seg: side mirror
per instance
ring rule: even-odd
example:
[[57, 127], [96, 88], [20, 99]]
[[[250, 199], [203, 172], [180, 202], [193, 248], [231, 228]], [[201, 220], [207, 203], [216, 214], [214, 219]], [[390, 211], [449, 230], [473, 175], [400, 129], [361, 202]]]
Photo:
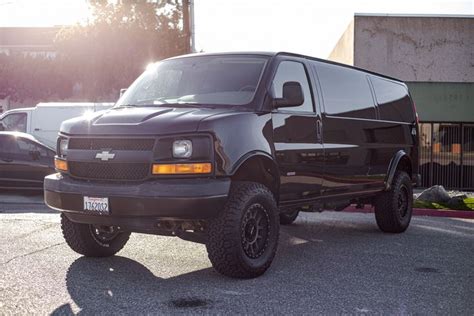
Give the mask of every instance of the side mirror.
[[120, 88], [120, 93], [119, 97], [122, 97], [123, 95], [127, 90], [126, 88], [122, 88], [121, 90]]
[[276, 108], [285, 107], [296, 107], [302, 105], [304, 102], [304, 97], [302, 88], [300, 83], [295, 81], [288, 81], [283, 84], [282, 98], [278, 98], [274, 99], [274, 105]]

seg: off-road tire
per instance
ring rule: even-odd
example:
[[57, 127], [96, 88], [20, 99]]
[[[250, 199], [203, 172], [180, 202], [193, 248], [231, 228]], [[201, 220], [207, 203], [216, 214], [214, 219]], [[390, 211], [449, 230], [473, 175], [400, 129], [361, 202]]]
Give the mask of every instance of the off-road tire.
[[[215, 270], [224, 275], [236, 278], [252, 278], [262, 275], [271, 265], [277, 249], [279, 233], [279, 222], [278, 209], [273, 195], [269, 189], [262, 184], [251, 182], [235, 182], [231, 187], [228, 200], [224, 208], [217, 217], [209, 222], [208, 237], [206, 245], [208, 256]], [[252, 258], [249, 252], [248, 242], [249, 222], [248, 217], [256, 208], [259, 216], [256, 234], [264, 241], [258, 254]], [[263, 237], [259, 235], [262, 231], [267, 233], [262, 233]]]
[[399, 233], [403, 232], [408, 228], [412, 214], [413, 196], [411, 179], [407, 173], [403, 171], [397, 171], [394, 177], [391, 190], [381, 193], [375, 200], [375, 214], [377, 225], [381, 231], [391, 233]]
[[282, 213], [279, 214], [280, 222], [281, 225], [289, 225], [293, 223], [295, 221], [299, 214], [299, 210], [297, 209], [295, 210], [294, 210]]
[[92, 225], [76, 223], [69, 220], [66, 215], [62, 213], [61, 216], [61, 228], [65, 240], [71, 249], [80, 254], [89, 257], [106, 257], [114, 255], [124, 247], [130, 236], [130, 232], [120, 232], [110, 240], [104, 241], [100, 241], [93, 236]]

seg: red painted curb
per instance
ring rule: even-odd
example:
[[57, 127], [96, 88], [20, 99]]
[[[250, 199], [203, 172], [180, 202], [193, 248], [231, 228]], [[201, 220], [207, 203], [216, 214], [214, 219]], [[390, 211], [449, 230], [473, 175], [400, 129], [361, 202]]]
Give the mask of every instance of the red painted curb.
[[[413, 208], [413, 216], [423, 216], [444, 217], [459, 218], [470, 219], [474, 219], [474, 211], [447, 210], [443, 209], [431, 209]], [[361, 209], [356, 208], [356, 207], [352, 205], [343, 210], [345, 212], [368, 213], [373, 213], [373, 207], [370, 205], [366, 205]]]

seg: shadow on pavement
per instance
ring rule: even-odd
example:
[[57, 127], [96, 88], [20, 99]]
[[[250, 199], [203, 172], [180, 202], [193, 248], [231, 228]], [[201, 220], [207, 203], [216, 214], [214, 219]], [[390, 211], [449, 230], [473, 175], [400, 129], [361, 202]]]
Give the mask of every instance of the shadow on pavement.
[[57, 212], [47, 207], [44, 202], [43, 190], [0, 190], [0, 213], [55, 213]]
[[[463, 261], [453, 268], [449, 258], [433, 258], [432, 253], [440, 233], [422, 232], [421, 228], [411, 228], [405, 234], [393, 235], [380, 233], [374, 223], [326, 220], [320, 224], [299, 221], [294, 225], [282, 228], [278, 253], [273, 265], [265, 275], [251, 280], [239, 280], [223, 277], [210, 268], [199, 270], [169, 278], [158, 278], [145, 266], [134, 260], [118, 256], [100, 259], [82, 257], [73, 262], [67, 271], [66, 284], [71, 298], [84, 314], [111, 313], [230, 313], [256, 314], [291, 313], [364, 313], [403, 314], [417, 311], [424, 313], [467, 311], [470, 303], [463, 299], [468, 294], [470, 281], [462, 282], [455, 273], [463, 265], [469, 271], [469, 260]], [[469, 242], [473, 239], [461, 240], [459, 236], [447, 234], [441, 236], [454, 243]], [[67, 304], [56, 309], [53, 314], [72, 314], [72, 307]], [[451, 290], [456, 296], [446, 296]], [[176, 264], [180, 264], [178, 256]]]

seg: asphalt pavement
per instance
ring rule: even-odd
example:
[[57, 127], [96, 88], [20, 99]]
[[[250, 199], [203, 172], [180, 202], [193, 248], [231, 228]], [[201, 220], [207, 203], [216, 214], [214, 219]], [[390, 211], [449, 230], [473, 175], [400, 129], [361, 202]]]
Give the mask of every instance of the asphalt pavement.
[[204, 246], [175, 238], [138, 234], [133, 234], [125, 248], [115, 257], [99, 259], [81, 257], [68, 248], [60, 234], [59, 215], [42, 204], [40, 195], [0, 196], [0, 314], [179, 314], [373, 314], [474, 315], [474, 221], [448, 218], [414, 217], [411, 225], [405, 233], [396, 235], [381, 233], [377, 228], [373, 214], [328, 212], [302, 214], [292, 226], [282, 227], [279, 247], [274, 263], [264, 276], [250, 280], [236, 280], [221, 276], [212, 269]]

